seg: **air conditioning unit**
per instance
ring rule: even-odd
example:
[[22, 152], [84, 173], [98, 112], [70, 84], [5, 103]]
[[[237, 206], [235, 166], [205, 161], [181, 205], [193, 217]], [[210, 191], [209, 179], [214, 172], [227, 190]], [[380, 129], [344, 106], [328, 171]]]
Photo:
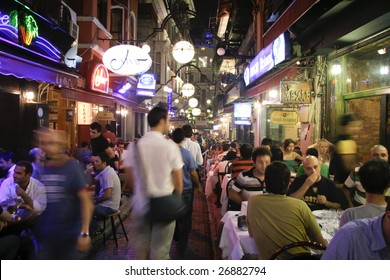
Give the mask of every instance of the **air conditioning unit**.
[[[62, 5], [62, 9], [61, 13], [62, 17], [63, 20], [67, 20], [68, 21], [67, 24], [66, 22], [69, 35], [73, 37], [76, 41], [78, 41], [79, 31], [79, 27], [77, 24], [77, 16], [76, 12], [72, 10], [69, 6], [62, 1], [61, 0]], [[70, 18], [69, 20], [69, 16], [70, 14]]]

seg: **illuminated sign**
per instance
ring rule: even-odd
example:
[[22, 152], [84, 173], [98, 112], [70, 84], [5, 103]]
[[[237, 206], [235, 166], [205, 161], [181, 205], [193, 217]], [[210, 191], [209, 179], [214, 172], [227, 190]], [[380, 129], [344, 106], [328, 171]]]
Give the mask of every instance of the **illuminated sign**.
[[0, 40], [2, 40], [12, 44], [27, 47], [29, 51], [47, 58], [58, 62], [61, 58], [61, 53], [51, 42], [39, 35], [38, 20], [35, 19], [33, 15], [30, 15], [25, 12], [21, 12], [18, 10], [12, 10], [7, 14], [0, 10]]
[[234, 124], [237, 125], [251, 125], [251, 120], [245, 119], [236, 119], [238, 120], [234, 120]]
[[127, 76], [132, 75], [141, 74], [149, 70], [152, 64], [152, 60], [150, 56], [140, 48], [136, 46], [130, 45], [118, 45], [109, 49], [104, 53], [103, 58], [103, 62], [106, 67], [111, 71], [117, 74]]
[[250, 118], [252, 115], [252, 108], [251, 103], [234, 103], [234, 117], [237, 118]]
[[154, 97], [155, 92], [151, 90], [149, 90], [137, 89], [136, 94], [138, 96]]
[[108, 93], [109, 79], [109, 77], [107, 69], [104, 65], [100, 64], [96, 65], [92, 73], [91, 84], [91, 89], [95, 91], [103, 92], [104, 93]]
[[79, 125], [84, 124], [91, 124], [92, 120], [92, 104], [88, 103], [81, 102], [77, 102], [77, 109], [78, 123]]
[[280, 34], [271, 44], [261, 50], [251, 62], [245, 70], [244, 75], [244, 80], [246, 85], [253, 83], [257, 79], [272, 69], [276, 65], [280, 63], [286, 59], [286, 53], [287, 44], [285, 38], [285, 33]]
[[146, 89], [155, 90], [156, 82], [155, 74], [152, 74], [146, 73], [139, 76], [138, 81], [137, 88], [140, 89]]

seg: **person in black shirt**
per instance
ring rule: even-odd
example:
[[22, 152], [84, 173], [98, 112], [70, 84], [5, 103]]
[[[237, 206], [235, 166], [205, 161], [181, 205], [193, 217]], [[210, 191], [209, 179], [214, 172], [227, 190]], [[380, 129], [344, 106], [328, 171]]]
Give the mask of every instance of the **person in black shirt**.
[[288, 195], [305, 201], [311, 210], [315, 210], [328, 209], [332, 208], [337, 209], [341, 208], [341, 194], [340, 190], [336, 188], [334, 182], [327, 178], [320, 175], [320, 165], [317, 158], [313, 156], [307, 156], [304, 161], [304, 170], [306, 174], [296, 178], [289, 188]]
[[115, 156], [114, 151], [109, 147], [109, 143], [107, 139], [102, 135], [102, 125], [97, 122], [93, 122], [90, 126], [91, 145], [92, 151], [92, 155], [95, 156], [100, 153], [102, 152], [106, 152], [109, 157], [112, 158]]

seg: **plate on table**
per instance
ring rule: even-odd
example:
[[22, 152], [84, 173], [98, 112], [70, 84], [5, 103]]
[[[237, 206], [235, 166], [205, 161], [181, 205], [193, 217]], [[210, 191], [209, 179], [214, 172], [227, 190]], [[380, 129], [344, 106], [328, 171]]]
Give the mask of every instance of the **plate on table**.
[[311, 212], [313, 213], [312, 214], [317, 218], [321, 218], [325, 216], [328, 210], [315, 210]]

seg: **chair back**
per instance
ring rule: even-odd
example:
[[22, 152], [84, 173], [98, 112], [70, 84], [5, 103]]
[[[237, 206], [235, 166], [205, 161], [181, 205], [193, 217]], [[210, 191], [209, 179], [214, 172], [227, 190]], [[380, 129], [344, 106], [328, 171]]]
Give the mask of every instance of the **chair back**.
[[292, 254], [289, 255], [288, 260], [319, 260], [321, 257], [323, 252], [326, 248], [327, 247], [323, 245], [315, 242], [307, 241], [297, 241], [299, 242], [294, 242], [286, 245], [278, 249], [270, 258], [270, 260], [274, 260], [278, 258], [281, 254], [286, 253], [289, 249], [300, 247], [309, 249], [309, 251], [307, 252], [303, 252]]
[[236, 178], [231, 178], [228, 182], [226, 188], [226, 195], [228, 199], [227, 210], [228, 211], [240, 211], [241, 209], [241, 205], [238, 205], [229, 198], [229, 192], [234, 184]]

